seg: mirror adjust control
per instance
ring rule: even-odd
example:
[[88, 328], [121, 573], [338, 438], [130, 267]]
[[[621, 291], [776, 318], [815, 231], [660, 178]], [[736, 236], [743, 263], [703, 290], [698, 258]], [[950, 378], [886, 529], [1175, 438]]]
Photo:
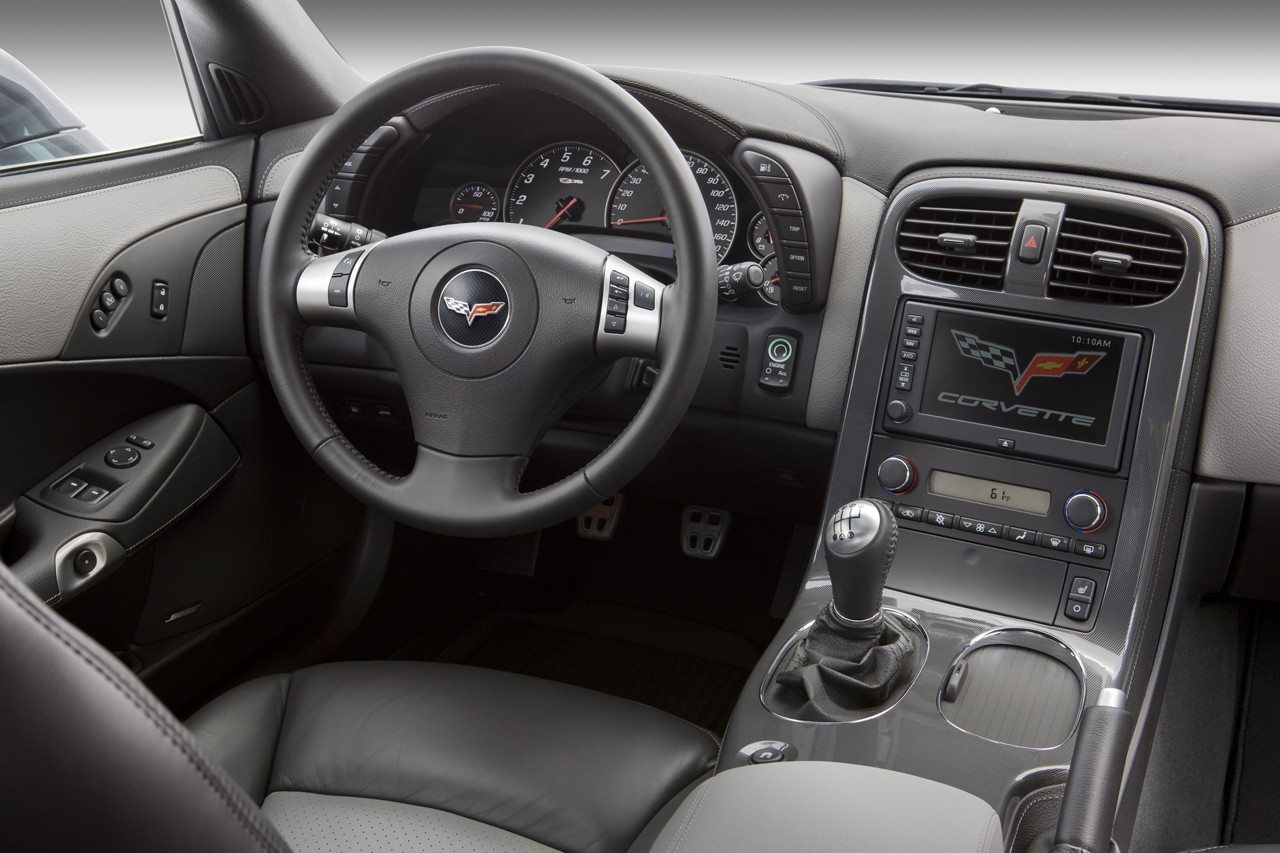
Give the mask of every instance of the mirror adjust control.
[[763, 387], [776, 390], [783, 390], [791, 388], [793, 367], [797, 343], [796, 338], [786, 335], [774, 334], [769, 336], [766, 342], [766, 357], [760, 373], [759, 384]]
[[141, 459], [141, 455], [138, 449], [130, 446], [118, 446], [109, 450], [104, 457], [107, 464], [112, 467], [120, 469], [135, 466]]

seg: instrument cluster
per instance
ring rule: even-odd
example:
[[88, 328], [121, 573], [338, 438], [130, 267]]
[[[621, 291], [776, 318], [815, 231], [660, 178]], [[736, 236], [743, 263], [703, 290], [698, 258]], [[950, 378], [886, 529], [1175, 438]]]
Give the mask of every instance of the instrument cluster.
[[[493, 172], [457, 181], [445, 192], [436, 180], [424, 185], [415, 206], [413, 220], [417, 227], [452, 223], [511, 222], [582, 234], [603, 234], [670, 243], [667, 215], [655, 181], [645, 166], [633, 157], [615, 158], [597, 145], [571, 140], [540, 146], [511, 167], [504, 186]], [[765, 269], [766, 283], [758, 291], [765, 302], [777, 304], [778, 275], [772, 238], [764, 219], [744, 191], [740, 194], [724, 168], [702, 153], [684, 149], [685, 160], [694, 175], [706, 207], [719, 262], [757, 260]], [[750, 221], [744, 224], [744, 210]]]

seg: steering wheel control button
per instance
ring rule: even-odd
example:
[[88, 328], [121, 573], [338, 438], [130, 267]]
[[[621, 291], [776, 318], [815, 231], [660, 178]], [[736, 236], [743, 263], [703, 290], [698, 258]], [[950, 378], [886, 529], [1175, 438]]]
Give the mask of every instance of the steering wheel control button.
[[169, 286], [166, 282], [153, 280], [151, 298], [151, 317], [158, 319], [164, 319], [168, 315], [170, 300], [170, 291]]
[[84, 576], [89, 574], [98, 567], [98, 558], [96, 553], [88, 547], [82, 548], [75, 552], [72, 559], [73, 567], [77, 574]]
[[912, 418], [913, 412], [912, 407], [904, 401], [895, 399], [890, 401], [886, 406], [886, 415], [893, 423], [904, 423]]
[[1071, 540], [1067, 537], [1049, 533], [1040, 533], [1038, 539], [1038, 546], [1057, 551], [1069, 551], [1071, 546]]
[[759, 378], [759, 383], [762, 387], [774, 390], [785, 390], [791, 388], [793, 377], [792, 363], [796, 354], [797, 341], [794, 337], [780, 334], [769, 335], [766, 344], [766, 357]]
[[1024, 226], [1019, 244], [1018, 257], [1020, 261], [1030, 264], [1038, 264], [1042, 257], [1044, 245], [1047, 235], [1047, 230], [1045, 226], [1040, 224], [1030, 223]]
[[134, 467], [141, 459], [141, 454], [138, 449], [128, 446], [118, 446], [109, 450], [104, 457], [106, 462], [110, 467], [120, 469]]
[[85, 480], [75, 477], [66, 477], [52, 488], [54, 492], [68, 496], [73, 497], [88, 485]]
[[325, 211], [328, 215], [341, 218], [353, 216], [357, 207], [363, 183], [355, 181], [342, 179], [337, 179], [331, 182], [325, 201]]
[[759, 180], [765, 181], [774, 180], [789, 180], [789, 176], [780, 163], [773, 159], [757, 152], [746, 150], [741, 153], [742, 160], [752, 175]]
[[882, 461], [877, 469], [877, 479], [882, 488], [890, 494], [903, 494], [910, 491], [914, 486], [917, 478], [915, 465], [907, 457], [900, 455], [893, 455]]
[[634, 287], [634, 291], [633, 302], [636, 307], [646, 310], [654, 310], [656, 306], [656, 291], [649, 285], [637, 282]]
[[506, 327], [510, 314], [509, 305], [510, 297], [504, 285], [494, 274], [482, 269], [468, 269], [454, 275], [440, 291], [438, 310], [441, 329], [451, 342], [465, 348], [478, 348], [489, 344], [498, 338]]
[[1073, 553], [1095, 559], [1102, 559], [1106, 553], [1106, 548], [1105, 544], [1078, 540], [1073, 540]]
[[77, 500], [88, 503], [95, 503], [108, 495], [110, 491], [105, 488], [98, 486], [88, 486], [76, 496]]
[[785, 761], [785, 755], [782, 749], [771, 747], [763, 747], [753, 752], [748, 759], [750, 764], [754, 765], [775, 763]]
[[605, 317], [604, 328], [604, 332], [612, 334], [623, 334], [626, 330], [626, 316], [617, 316], [611, 314]]
[[126, 438], [126, 442], [142, 450], [149, 450], [154, 449], [155, 445], [154, 441], [142, 437], [136, 434], [129, 434]]
[[1085, 533], [1091, 533], [1101, 528], [1105, 523], [1107, 516], [1107, 506], [1103, 498], [1095, 492], [1086, 490], [1074, 493], [1067, 498], [1063, 508], [1064, 519], [1073, 529]]
[[628, 306], [627, 301], [609, 298], [607, 305], [607, 313], [611, 315], [625, 317], [628, 310]]

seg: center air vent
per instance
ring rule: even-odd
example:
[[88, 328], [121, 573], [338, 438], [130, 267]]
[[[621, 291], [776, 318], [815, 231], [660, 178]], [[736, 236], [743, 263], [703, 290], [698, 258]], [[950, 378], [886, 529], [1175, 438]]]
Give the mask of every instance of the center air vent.
[[1021, 205], [1020, 199], [953, 197], [940, 197], [920, 203], [910, 210], [902, 222], [898, 236], [898, 251], [903, 266], [921, 278], [942, 283], [994, 289], [1002, 287], [1014, 228]]
[[1173, 292], [1181, 279], [1185, 266], [1185, 244], [1181, 237], [1167, 227], [1145, 219], [1104, 210], [1069, 206], [1066, 212], [1052, 260], [1048, 293], [1050, 297], [1124, 305], [1145, 305], [1161, 300]]

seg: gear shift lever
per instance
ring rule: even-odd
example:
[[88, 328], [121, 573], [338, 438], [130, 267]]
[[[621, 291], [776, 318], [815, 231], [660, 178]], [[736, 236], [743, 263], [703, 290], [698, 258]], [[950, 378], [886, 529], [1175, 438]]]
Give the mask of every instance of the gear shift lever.
[[823, 535], [833, 599], [819, 613], [788, 657], [781, 661], [764, 696], [767, 708], [788, 719], [812, 721], [846, 721], [864, 718], [893, 703], [908, 687], [923, 663], [924, 633], [913, 619], [895, 611], [883, 612], [881, 605], [884, 584], [896, 552], [897, 526], [889, 505], [877, 500], [859, 499], [842, 506], [829, 520]]
[[824, 538], [827, 564], [832, 585], [832, 596], [836, 615], [847, 622], [863, 624], [880, 619], [883, 588], [896, 551], [897, 526], [889, 505], [877, 500], [862, 499], [845, 504], [830, 518]]

